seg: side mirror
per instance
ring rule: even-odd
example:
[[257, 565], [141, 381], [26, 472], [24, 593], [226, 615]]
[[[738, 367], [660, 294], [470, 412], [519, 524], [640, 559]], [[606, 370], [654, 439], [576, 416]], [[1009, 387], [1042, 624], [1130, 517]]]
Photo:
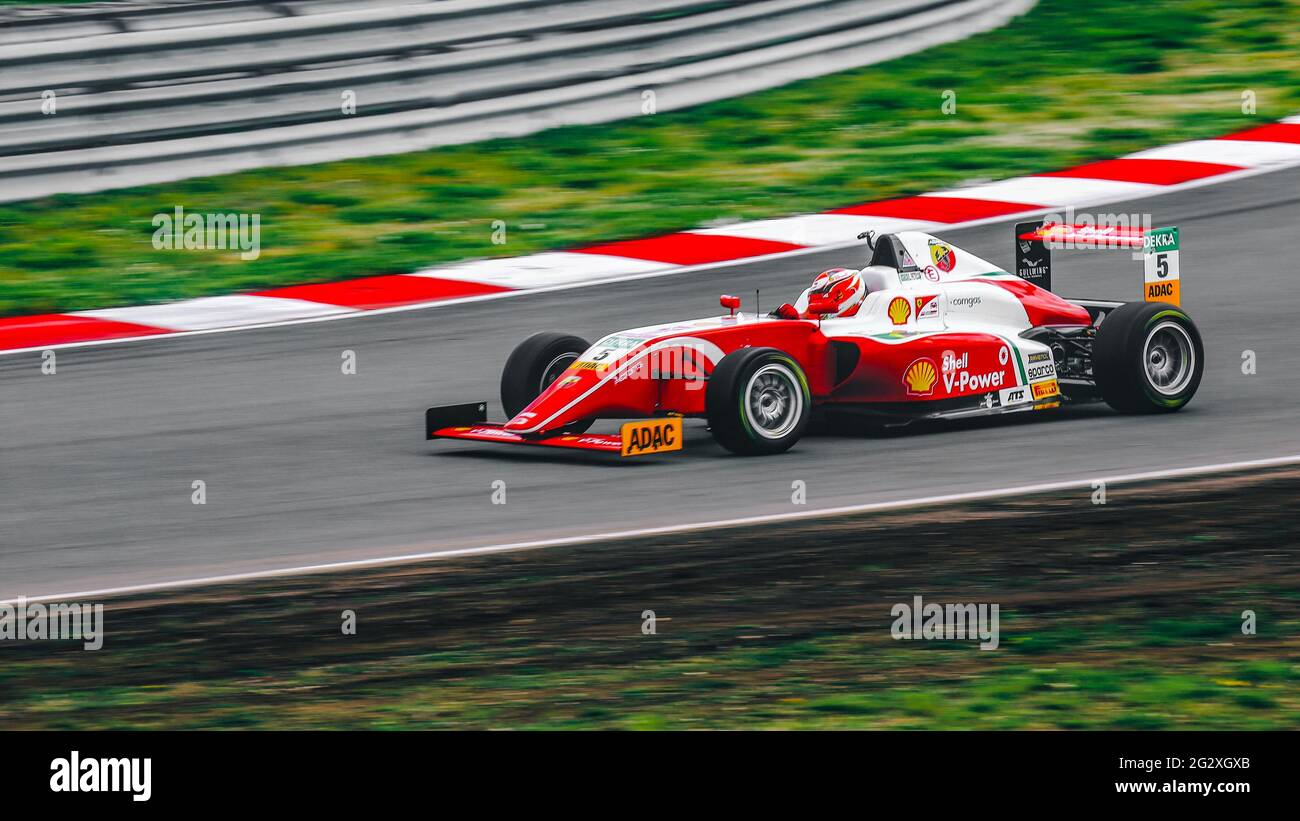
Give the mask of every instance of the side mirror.
[[738, 296], [728, 295], [721, 295], [719, 301], [721, 306], [730, 310], [732, 316], [734, 316], [735, 311], [740, 308], [741, 302], [740, 298]]
[[822, 293], [814, 293], [809, 296], [808, 312], [820, 315], [833, 314], [837, 311], [838, 307], [837, 303], [826, 294]]

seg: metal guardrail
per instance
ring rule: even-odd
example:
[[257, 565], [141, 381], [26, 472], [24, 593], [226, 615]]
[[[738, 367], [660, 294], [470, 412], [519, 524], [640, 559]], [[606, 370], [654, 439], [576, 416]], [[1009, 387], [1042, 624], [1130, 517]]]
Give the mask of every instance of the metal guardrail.
[[[27, 99], [0, 103], [0, 198], [14, 200], [59, 191], [85, 191], [277, 164], [292, 164], [413, 150], [441, 144], [526, 133], [559, 124], [600, 121], [640, 115], [643, 91], [654, 90], [661, 111], [886, 59], [1000, 24], [1031, 6], [1033, 0], [748, 0], [573, 0], [444, 0], [434, 3], [217, 26], [71, 39], [48, 44], [35, 64], [16, 59], [34, 47], [0, 47], [7, 81], [29, 91]], [[59, 113], [41, 117], [30, 93], [37, 78], [70, 84], [54, 86]], [[341, 113], [342, 91], [356, 94], [356, 114]], [[122, 37], [130, 37], [142, 50], [123, 50]]]
[[[29, 103], [0, 105], [0, 155], [14, 155], [186, 137], [339, 119], [340, 90], [351, 89], [357, 96], [364, 116], [447, 106], [493, 97], [564, 86], [626, 74], [630, 68], [667, 68], [890, 19], [919, 6], [918, 0], [899, 0], [874, 6], [842, 0], [770, 0], [744, 7], [593, 31], [563, 32], [544, 38], [353, 67], [291, 72], [270, 77], [257, 77], [251, 90], [249, 77], [201, 84], [194, 88], [151, 87], [78, 96], [66, 104], [59, 120], [34, 120]], [[622, 7], [629, 10], [641, 4], [639, 0], [624, 0]]]

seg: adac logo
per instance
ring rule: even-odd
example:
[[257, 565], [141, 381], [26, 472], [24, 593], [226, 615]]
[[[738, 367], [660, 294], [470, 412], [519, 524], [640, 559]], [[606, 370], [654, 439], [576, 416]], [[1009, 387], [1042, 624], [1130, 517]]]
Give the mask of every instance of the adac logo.
[[903, 383], [909, 396], [928, 396], [932, 394], [938, 375], [935, 364], [930, 358], [921, 358], [912, 362], [905, 371], [903, 377]]
[[888, 315], [894, 325], [902, 325], [906, 323], [911, 314], [911, 308], [907, 299], [900, 297], [895, 297], [890, 303], [887, 310]]
[[955, 266], [955, 253], [951, 247], [939, 242], [932, 241], [930, 245], [930, 254], [935, 266], [941, 271], [946, 272], [952, 271]]

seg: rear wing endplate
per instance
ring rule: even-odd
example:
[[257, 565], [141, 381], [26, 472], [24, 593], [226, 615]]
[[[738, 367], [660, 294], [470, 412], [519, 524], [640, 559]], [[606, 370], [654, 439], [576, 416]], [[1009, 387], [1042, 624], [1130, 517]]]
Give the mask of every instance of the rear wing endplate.
[[1180, 298], [1179, 277], [1179, 230], [1176, 226], [1148, 229], [1115, 226], [1104, 227], [1053, 223], [1038, 220], [1015, 225], [1016, 259], [1015, 272], [1017, 276], [1047, 290], [1051, 290], [1051, 249], [1056, 248], [1098, 249], [1123, 248], [1142, 251], [1144, 263], [1144, 300], [1150, 302], [1165, 302], [1178, 306]]

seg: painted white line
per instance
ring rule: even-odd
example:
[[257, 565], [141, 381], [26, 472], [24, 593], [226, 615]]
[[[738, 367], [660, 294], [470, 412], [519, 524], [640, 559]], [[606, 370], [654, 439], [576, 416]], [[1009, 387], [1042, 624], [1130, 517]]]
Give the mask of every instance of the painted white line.
[[[817, 518], [907, 509], [911, 508], [1017, 497], [1072, 489], [1091, 488], [1098, 480], [1110, 485], [1235, 472], [1300, 464], [1300, 454], [1286, 456], [1107, 476], [1095, 474], [1082, 478], [986, 490], [800, 511], [631, 530], [440, 551], [431, 551], [376, 558], [291, 567], [271, 570], [203, 577], [121, 587], [28, 596], [24, 601], [83, 601], [98, 598], [347, 570], [355, 570], [443, 559], [459, 558], [635, 538], [649, 537]], [[18, 598], [0, 600], [0, 605], [18, 603]]]
[[980, 185], [928, 193], [921, 196], [959, 197], [1006, 202], [1051, 205], [1055, 206], [1078, 205], [1098, 200], [1111, 201], [1136, 198], [1163, 192], [1168, 186], [1111, 180], [1075, 177], [1026, 176]]
[[480, 260], [418, 271], [413, 276], [458, 280], [521, 289], [587, 282], [613, 276], [657, 271], [673, 267], [670, 263], [599, 254], [568, 252], [543, 252], [524, 256]]
[[70, 315], [88, 317], [183, 331], [195, 331], [244, 327], [253, 324], [358, 312], [353, 308], [287, 298], [238, 294], [193, 299], [161, 304], [81, 311]]
[[841, 214], [809, 214], [799, 216], [743, 222], [706, 229], [694, 229], [691, 233], [739, 237], [784, 242], [806, 246], [834, 244], [856, 236], [869, 228], [883, 234], [906, 230], [931, 230], [944, 224], [924, 220]]
[[[206, 334], [274, 328], [345, 319], [358, 319], [401, 312], [455, 307], [474, 302], [525, 296], [653, 278], [707, 271], [863, 246], [862, 241], [853, 240], [758, 256], [612, 276], [597, 280], [575, 282], [467, 297], [423, 302], [385, 308], [275, 321], [232, 327], [66, 343], [0, 350], [0, 357], [50, 350], [90, 347], [129, 343], [149, 343]], [[1300, 151], [1296, 151], [1294, 158], [1272, 164], [1166, 186], [1154, 186], [1151, 197], [1235, 181], [1300, 166]], [[954, 230], [1025, 219], [1059, 211], [1060, 206], [1045, 207], [1032, 210], [942, 225], [943, 230]], [[418, 273], [428, 276], [437, 276], [436, 269], [427, 269]], [[1104, 205], [1104, 199], [1087, 205]], [[1214, 140], [1206, 142], [1235, 142]]]
[[1226, 139], [1214, 139], [1185, 142], [1144, 150], [1126, 156], [1127, 159], [1162, 159], [1212, 163], [1241, 166], [1252, 169], [1293, 163], [1300, 159], [1300, 144]]

